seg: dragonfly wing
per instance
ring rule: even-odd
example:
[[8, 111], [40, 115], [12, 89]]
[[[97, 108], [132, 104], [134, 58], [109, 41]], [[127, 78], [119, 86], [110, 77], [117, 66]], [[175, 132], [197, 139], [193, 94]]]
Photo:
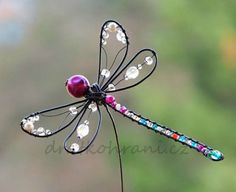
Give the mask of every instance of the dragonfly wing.
[[66, 151], [72, 154], [76, 154], [81, 153], [88, 149], [91, 146], [95, 139], [98, 133], [101, 126], [102, 116], [101, 117], [101, 112], [97, 103], [91, 103], [88, 107], [84, 108], [81, 114], [73, 128], [69, 134], [66, 138], [64, 142], [64, 147]]
[[99, 58], [98, 83], [101, 86], [110, 80], [115, 73], [120, 69], [126, 58], [128, 51], [128, 47], [129, 43], [128, 41], [128, 37], [125, 31], [121, 25], [118, 22], [110, 20], [104, 23], [101, 28], [100, 37]]
[[55, 107], [41, 111], [36, 112], [31, 114], [24, 118], [21, 122], [21, 126], [22, 130], [31, 135], [37, 137], [48, 137], [53, 135], [61, 131], [67, 127], [73, 124], [74, 122], [79, 116], [82, 112], [82, 110], [85, 106], [85, 104], [89, 101], [85, 100], [81, 100], [83, 101], [80, 101], [64, 105]]
[[110, 80], [110, 81], [103, 86], [102, 89], [108, 93], [121, 91], [136, 86], [141, 83], [151, 75], [155, 70], [157, 66], [157, 55], [154, 50], [148, 49], [142, 49], [125, 65], [119, 70], [119, 72], [114, 75]]

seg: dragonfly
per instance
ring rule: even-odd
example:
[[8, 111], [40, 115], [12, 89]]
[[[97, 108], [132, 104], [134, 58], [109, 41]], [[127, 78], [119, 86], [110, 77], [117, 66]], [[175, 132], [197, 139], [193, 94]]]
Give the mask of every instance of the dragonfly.
[[71, 154], [79, 154], [87, 150], [92, 145], [98, 134], [102, 123], [102, 114], [101, 107], [104, 107], [111, 121], [115, 136], [119, 160], [119, 164], [121, 183], [121, 191], [124, 192], [122, 162], [120, 145], [118, 132], [116, 126], [111, 110], [117, 112], [124, 117], [133, 121], [142, 126], [179, 143], [187, 146], [202, 154], [206, 157], [214, 161], [220, 161], [224, 159], [223, 154], [219, 151], [212, 148], [207, 145], [174, 130], [149, 119], [129, 109], [124, 105], [120, 104], [113, 94], [127, 90], [137, 86], [153, 74], [158, 65], [158, 59], [157, 54], [154, 50], [146, 48], [139, 51], [130, 59], [127, 59], [129, 44], [129, 39], [124, 28], [116, 21], [112, 20], [108, 20], [101, 27], [99, 42], [99, 48], [98, 71], [95, 83], [90, 84], [87, 78], [80, 74], [73, 75], [66, 80], [65, 86], [70, 96], [76, 99], [75, 102], [58, 106], [40, 111], [32, 113], [21, 120], [21, 126], [22, 130], [30, 135], [43, 138], [52, 136], [64, 130], [69, 130], [64, 142], [64, 149]]

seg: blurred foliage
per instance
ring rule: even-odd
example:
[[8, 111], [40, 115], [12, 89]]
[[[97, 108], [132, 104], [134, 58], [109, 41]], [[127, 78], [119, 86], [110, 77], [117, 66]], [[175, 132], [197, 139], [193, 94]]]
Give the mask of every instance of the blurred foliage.
[[[76, 157], [68, 156], [66, 152], [45, 155], [44, 151], [47, 145], [51, 144], [51, 140], [38, 140], [28, 137], [20, 131], [19, 122], [24, 115], [30, 112], [50, 106], [61, 104], [74, 100], [67, 95], [63, 85], [66, 78], [75, 73], [82, 73], [92, 82], [95, 78], [98, 54], [98, 35], [100, 26], [106, 19], [114, 19], [119, 21], [127, 31], [131, 44], [130, 56], [143, 46], [153, 48], [159, 52], [159, 67], [157, 72], [137, 88], [118, 95], [121, 102], [141, 114], [195, 138], [220, 150], [225, 154], [225, 160], [221, 162], [212, 162], [192, 150], [187, 149], [187, 154], [172, 154], [168, 152], [169, 147], [173, 145], [179, 149], [180, 145], [153, 133], [114, 113], [117, 122], [122, 146], [159, 146], [167, 148], [167, 153], [123, 153], [124, 175], [126, 191], [142, 192], [147, 191], [186, 191], [195, 192], [210, 191], [219, 192], [223, 191], [232, 192], [236, 190], [236, 184], [234, 180], [236, 153], [234, 148], [235, 144], [236, 104], [236, 2], [232, 0], [191, 1], [187, 0], [172, 1], [168, 0], [126, 1], [122, 0], [118, 1], [75, 1], [47, 1], [35, 1], [34, 14], [21, 42], [10, 46], [0, 45], [1, 102], [0, 157], [0, 165], [3, 169], [0, 174], [0, 184], [2, 191], [96, 191], [120, 191], [117, 158], [116, 154], [87, 154]], [[113, 138], [110, 121], [105, 117], [103, 128], [95, 145], [106, 144]], [[64, 136], [55, 136], [56, 146], [61, 144]]]
[[[197, 3], [185, 0], [173, 3], [172, 1], [163, 1], [156, 3], [161, 6], [156, 13], [162, 18], [165, 17], [165, 21], [163, 18], [158, 24], [158, 29], [160, 28], [160, 35], [154, 40], [159, 44], [161, 39], [166, 42], [161, 43], [167, 50], [163, 56], [167, 57], [171, 56], [171, 59], [176, 59], [176, 62], [182, 63], [185, 67], [188, 66], [195, 72], [193, 74], [196, 82], [207, 95], [229, 107], [235, 108], [236, 86], [235, 82], [236, 64], [236, 44], [235, 21], [236, 15], [233, 10], [236, 4], [235, 1], [207, 1], [209, 2], [200, 1]], [[170, 30], [174, 28], [176, 30]], [[166, 37], [164, 39], [162, 35]]]

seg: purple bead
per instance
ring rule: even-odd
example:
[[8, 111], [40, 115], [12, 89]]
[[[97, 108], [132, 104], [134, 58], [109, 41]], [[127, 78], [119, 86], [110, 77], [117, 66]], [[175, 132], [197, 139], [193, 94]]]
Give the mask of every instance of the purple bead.
[[66, 85], [67, 90], [71, 96], [72, 95], [74, 97], [79, 98], [85, 96], [85, 95], [89, 88], [89, 82], [86, 77], [85, 77], [81, 75], [75, 75], [71, 77], [67, 80]]
[[197, 151], [204, 152], [205, 151], [205, 147], [203, 145], [199, 144], [197, 148], [199, 150]]
[[105, 102], [108, 104], [113, 104], [115, 101], [115, 97], [111, 95], [107, 95], [105, 99]]
[[121, 113], [125, 113], [127, 110], [128, 109], [124, 106], [121, 106], [120, 111]]

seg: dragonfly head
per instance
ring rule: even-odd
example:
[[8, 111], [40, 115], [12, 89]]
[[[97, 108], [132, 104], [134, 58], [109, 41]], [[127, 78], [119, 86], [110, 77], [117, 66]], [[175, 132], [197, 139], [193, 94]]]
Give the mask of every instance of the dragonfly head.
[[90, 84], [89, 83], [89, 82], [86, 77], [85, 77], [81, 75], [74, 75], [72, 76], [67, 80], [65, 84], [68, 92], [71, 96], [78, 98], [85, 97], [89, 89]]

